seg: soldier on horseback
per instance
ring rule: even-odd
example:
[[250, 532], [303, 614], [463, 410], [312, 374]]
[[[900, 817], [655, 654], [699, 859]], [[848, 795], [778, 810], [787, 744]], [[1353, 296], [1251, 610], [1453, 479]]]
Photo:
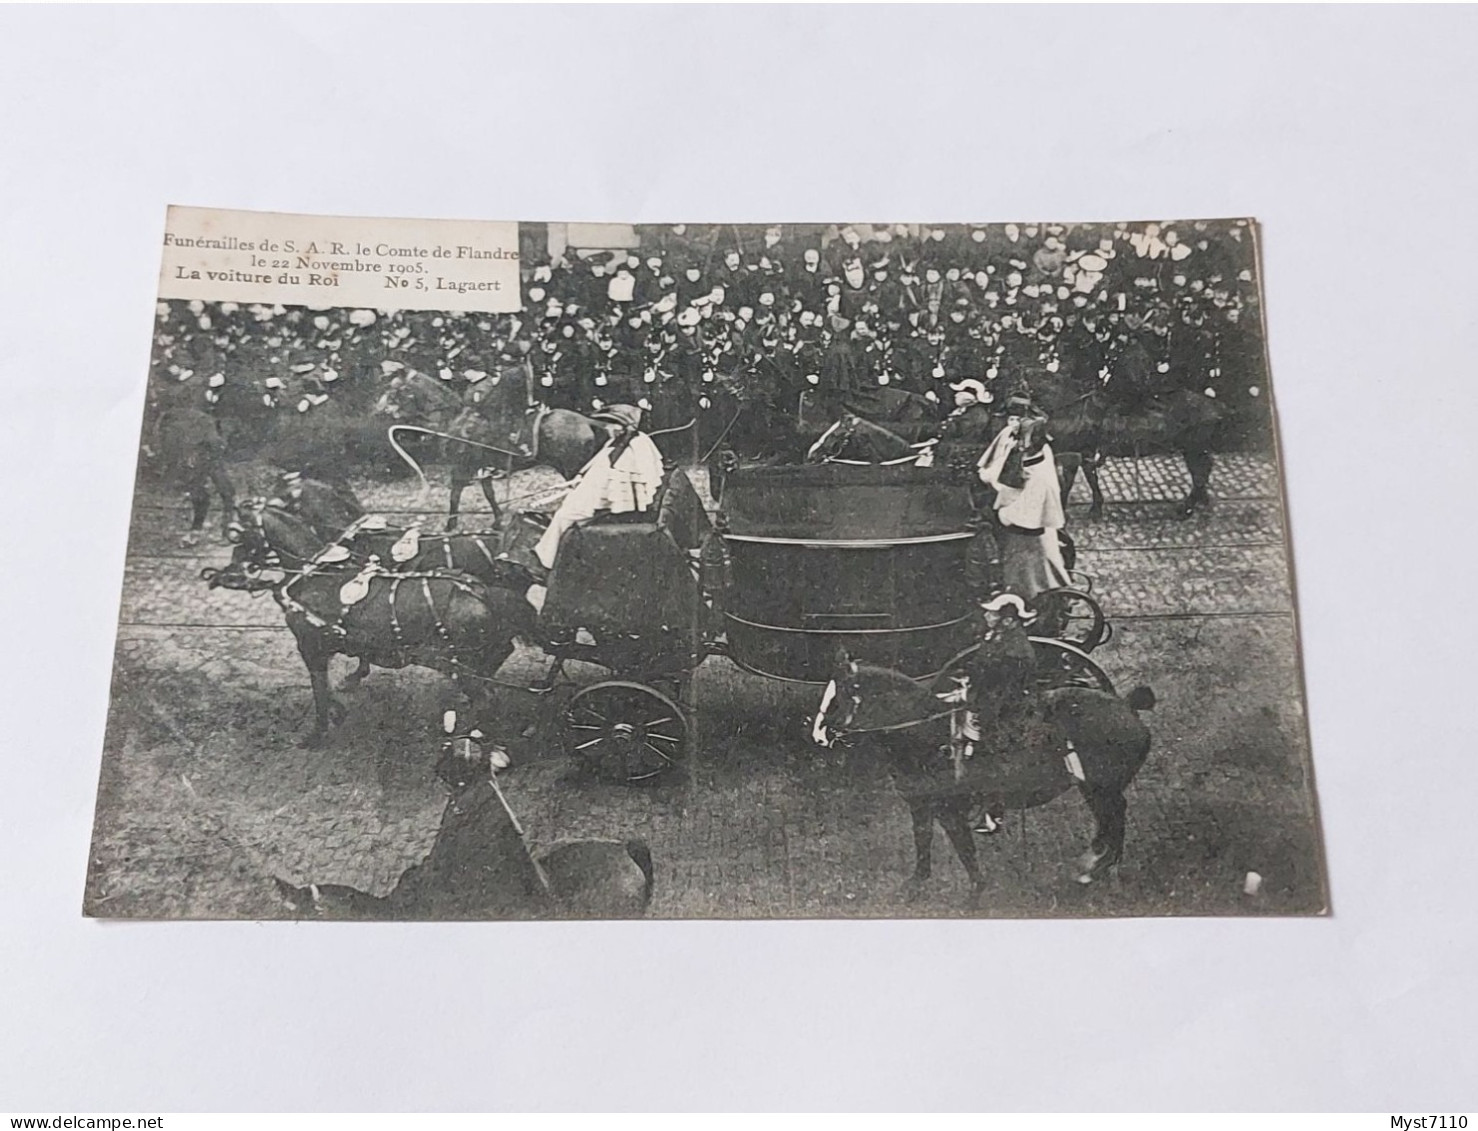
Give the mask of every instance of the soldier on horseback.
[[[1051, 738], [1036, 685], [1036, 659], [1027, 629], [1038, 616], [1021, 598], [1008, 592], [982, 604], [982, 629], [977, 648], [963, 666], [958, 690], [948, 694], [947, 701], [961, 703], [951, 727], [951, 752], [959, 779], [968, 775], [970, 758], [990, 759], [990, 779], [1019, 785], [1020, 779], [1038, 776], [1033, 771], [1046, 761], [1040, 755]], [[973, 825], [980, 832], [995, 832], [1006, 807], [1004, 794], [994, 791], [983, 794]]]
[[936, 465], [967, 472], [972, 471], [991, 441], [993, 425], [989, 408], [992, 396], [982, 381], [971, 377], [950, 385], [954, 393], [955, 408], [945, 420], [940, 431], [933, 461]]

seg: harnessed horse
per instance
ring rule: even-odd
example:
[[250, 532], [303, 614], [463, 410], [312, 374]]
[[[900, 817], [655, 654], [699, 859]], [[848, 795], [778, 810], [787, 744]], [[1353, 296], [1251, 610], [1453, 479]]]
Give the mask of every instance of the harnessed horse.
[[955, 754], [958, 737], [952, 730], [954, 687], [925, 687], [896, 670], [857, 663], [842, 653], [813, 722], [812, 740], [825, 748], [840, 742], [870, 745], [886, 756], [894, 782], [910, 809], [915, 843], [915, 869], [904, 890], [914, 898], [931, 875], [933, 824], [943, 827], [972, 884], [972, 905], [984, 886], [972, 837], [971, 812], [987, 795], [1016, 809], [1041, 806], [1076, 785], [1096, 820], [1096, 830], [1089, 851], [1080, 858], [1079, 883], [1088, 883], [1122, 858], [1126, 808], [1124, 792], [1148, 757], [1151, 735], [1137, 714], [1154, 706], [1154, 692], [1141, 686], [1122, 699], [1090, 687], [1061, 687], [1040, 692], [1043, 723], [1034, 750], [974, 754], [966, 767]]
[[[361, 664], [392, 668], [425, 666], [452, 676], [470, 702], [478, 702], [498, 669], [514, 651], [514, 638], [534, 639], [534, 610], [521, 596], [509, 590], [493, 588], [464, 573], [440, 570], [391, 573], [374, 558], [358, 569], [347, 547], [336, 542], [325, 547], [305, 523], [280, 509], [259, 503], [242, 508], [230, 534], [236, 544], [231, 563], [226, 569], [201, 571], [209, 586], [271, 592], [284, 614], [310, 676], [315, 702], [315, 726], [306, 744], [319, 745], [343, 711], [329, 689], [328, 663], [335, 653], [359, 658]], [[264, 578], [265, 571], [281, 571], [279, 580]]]
[[1030, 379], [1033, 396], [1048, 414], [1053, 446], [1059, 456], [1078, 455], [1079, 461], [1061, 460], [1062, 496], [1065, 502], [1075, 480], [1079, 462], [1092, 496], [1090, 516], [1101, 516], [1104, 501], [1098, 471], [1104, 456], [1139, 456], [1167, 451], [1180, 454], [1190, 475], [1191, 488], [1176, 510], [1181, 517], [1188, 516], [1208, 501], [1210, 479], [1214, 465], [1214, 448], [1228, 416], [1222, 407], [1207, 396], [1187, 390], [1176, 390], [1147, 400], [1132, 408], [1116, 402], [1101, 386], [1085, 388], [1065, 375], [1037, 372]]
[[468, 574], [489, 585], [524, 593], [536, 580], [530, 570], [505, 556], [536, 541], [541, 528], [532, 523], [521, 523], [491, 535], [480, 533], [427, 533], [417, 527], [403, 528], [389, 527], [377, 516], [367, 516], [357, 499], [342, 494], [331, 485], [308, 479], [294, 479], [271, 504], [301, 518], [323, 542], [345, 544], [360, 563], [374, 555], [389, 570], [410, 572], [441, 569]]

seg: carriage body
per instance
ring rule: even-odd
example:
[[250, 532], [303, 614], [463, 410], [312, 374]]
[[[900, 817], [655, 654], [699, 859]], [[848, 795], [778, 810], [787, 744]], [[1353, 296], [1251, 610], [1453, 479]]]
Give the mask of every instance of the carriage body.
[[[539, 622], [547, 650], [557, 658], [592, 662], [609, 669], [612, 678], [578, 690], [565, 709], [565, 740], [570, 751], [627, 781], [655, 780], [675, 767], [689, 745], [692, 671], [709, 655], [723, 655], [748, 672], [779, 681], [820, 686], [830, 680], [838, 648], [861, 662], [887, 667], [926, 683], [957, 664], [979, 638], [979, 599], [990, 583], [991, 538], [965, 483], [946, 469], [905, 466], [823, 464], [740, 469], [726, 477], [713, 532], [681, 471], [670, 478], [656, 522], [611, 518], [571, 529], [563, 540]], [[1110, 687], [1107, 678], [1072, 641], [1036, 639], [1043, 683]]]
[[720, 618], [728, 655], [743, 668], [770, 678], [802, 683], [826, 683], [838, 646], [864, 662], [891, 667], [917, 678], [932, 675], [975, 638], [972, 574], [977, 571], [978, 527], [967, 487], [942, 470], [904, 466], [823, 464], [742, 470], [728, 477], [720, 502], [719, 521], [727, 562]]

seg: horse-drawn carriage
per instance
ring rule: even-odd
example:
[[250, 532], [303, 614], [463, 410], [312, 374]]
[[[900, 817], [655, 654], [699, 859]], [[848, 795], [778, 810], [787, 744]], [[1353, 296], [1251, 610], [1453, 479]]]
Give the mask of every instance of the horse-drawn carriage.
[[533, 526], [525, 515], [510, 529], [487, 535], [388, 530], [359, 518], [339, 529], [358, 505], [341, 498], [316, 527], [306, 491], [242, 508], [231, 567], [203, 572], [213, 585], [272, 590], [287, 617], [313, 681], [318, 720], [312, 738], [320, 741], [338, 709], [328, 690], [327, 663], [334, 653], [359, 657], [361, 667], [423, 665], [451, 674], [476, 703], [520, 637], [538, 643], [553, 658], [547, 677], [535, 690], [551, 691], [570, 660], [600, 665], [610, 677], [578, 686], [559, 707], [558, 724], [566, 750], [601, 776], [628, 783], [656, 781], [681, 766], [693, 742], [693, 673], [711, 655], [765, 678], [826, 689], [811, 734], [876, 742], [903, 771], [901, 790], [927, 779], [928, 790], [904, 794], [913, 812], [918, 859], [914, 882], [927, 878], [930, 821], [941, 822], [979, 890], [968, 826], [971, 798], [980, 793], [1030, 807], [1077, 785], [1087, 798], [1098, 828], [1081, 877], [1086, 880], [1118, 859], [1124, 843], [1124, 790], [1145, 759], [1150, 738], [1137, 713], [1154, 705], [1152, 692], [1138, 687], [1122, 700], [1089, 653], [1108, 633], [1092, 598], [1073, 590], [1037, 595], [1042, 610], [1084, 600], [1094, 611], [1080, 643], [1064, 637], [1075, 621], [1043, 611], [1029, 645], [1044, 714], [1027, 750], [1029, 787], [1021, 787], [1009, 762], [983, 758], [951, 780], [934, 753], [957, 747], [951, 684], [969, 680], [981, 634], [979, 599], [993, 588], [990, 521], [975, 508], [969, 485], [948, 470], [905, 466], [823, 464], [731, 470], [724, 484], [713, 524], [683, 470], [670, 472], [653, 512], [600, 519], [565, 532], [537, 619], [527, 599], [533, 575], [512, 558]]
[[[655, 522], [601, 521], [571, 530], [563, 541], [540, 620], [544, 646], [554, 658], [550, 684], [568, 659], [598, 663], [612, 678], [578, 689], [563, 711], [562, 728], [568, 751], [610, 776], [633, 782], [653, 780], [679, 765], [691, 743], [692, 671], [709, 655], [725, 656], [746, 672], [794, 684], [825, 685], [839, 648], [865, 662], [895, 669], [925, 683], [965, 661], [979, 636], [978, 597], [990, 588], [990, 535], [972, 505], [969, 488], [943, 470], [898, 466], [807, 465], [736, 470], [725, 480], [713, 531], [703, 538], [679, 498], [691, 489], [682, 471], [673, 473]], [[1033, 638], [1041, 684], [1054, 687], [1077, 685], [1113, 692], [1112, 682], [1087, 654], [1109, 633], [1101, 612], [1089, 596], [1076, 590], [1043, 595], [1048, 633]]]

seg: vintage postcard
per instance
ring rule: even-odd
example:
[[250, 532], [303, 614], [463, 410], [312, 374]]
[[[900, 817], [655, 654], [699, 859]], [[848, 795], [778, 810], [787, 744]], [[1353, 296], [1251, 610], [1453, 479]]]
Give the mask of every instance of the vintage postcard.
[[95, 917], [401, 919], [1309, 915], [1329, 909], [1307, 728], [1254, 221], [1230, 219], [1086, 223], [586, 224], [363, 219], [170, 209], [84, 913]]

